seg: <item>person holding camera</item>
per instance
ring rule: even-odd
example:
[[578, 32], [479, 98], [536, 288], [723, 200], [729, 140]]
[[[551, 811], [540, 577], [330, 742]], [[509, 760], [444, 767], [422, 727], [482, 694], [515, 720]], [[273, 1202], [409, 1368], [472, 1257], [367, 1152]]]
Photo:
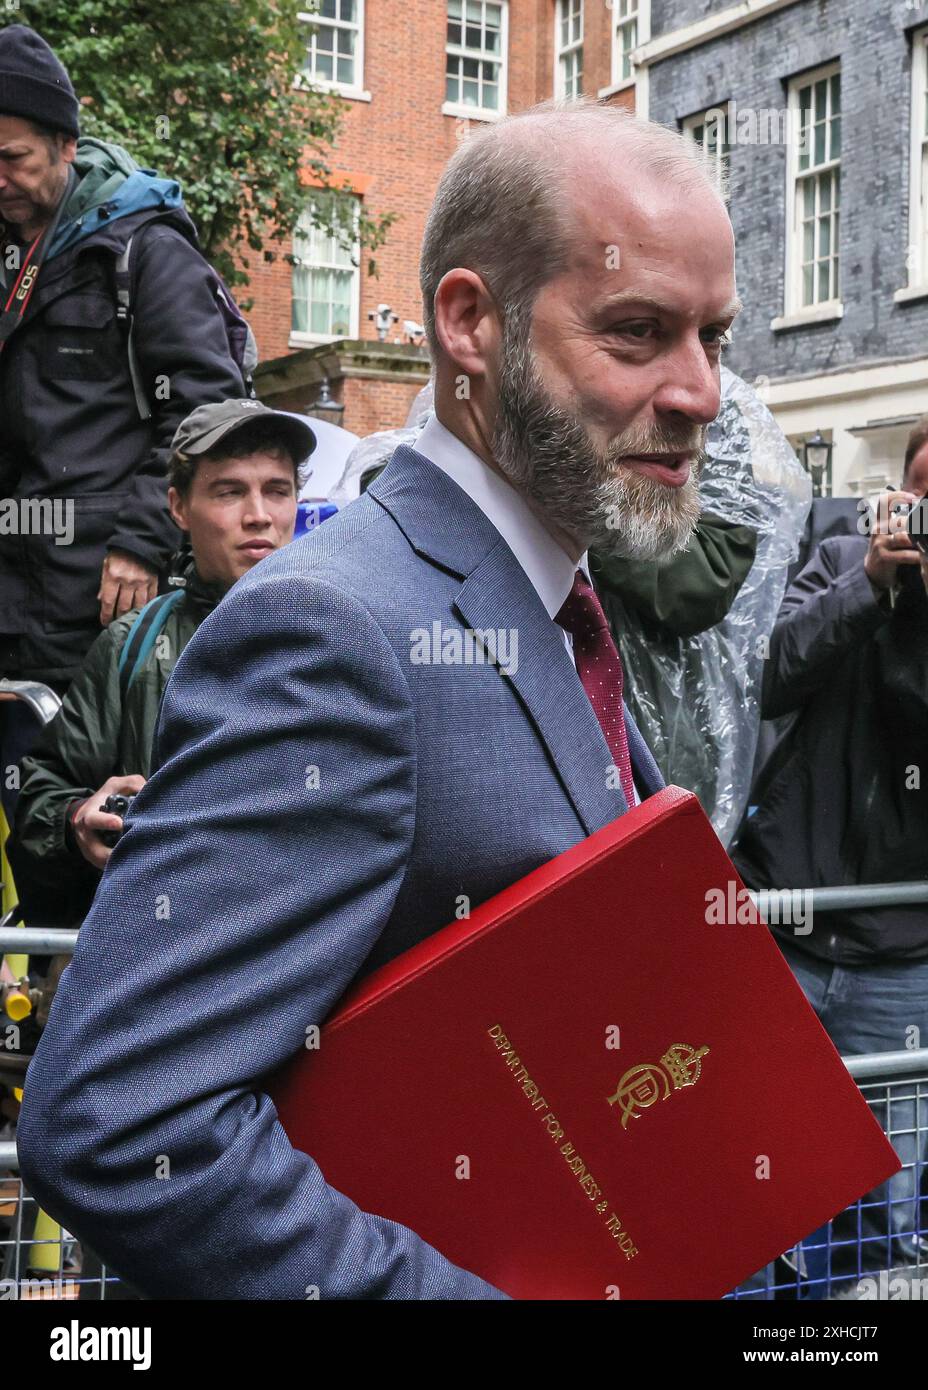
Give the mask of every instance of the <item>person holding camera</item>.
[[22, 761], [22, 786], [8, 848], [15, 873], [32, 889], [19, 893], [29, 925], [76, 925], [85, 917], [132, 798], [148, 778], [160, 700], [178, 658], [194, 632], [238, 578], [293, 538], [301, 465], [316, 446], [310, 426], [248, 398], [201, 406], [183, 421], [174, 437], [169, 467], [169, 504], [172, 517], [188, 538], [192, 555], [182, 587], [116, 619], [99, 636], [39, 744]]
[[[824, 539], [785, 595], [770, 641], [762, 698], [763, 718], [793, 717], [752, 795], [757, 810], [744, 821], [730, 855], [745, 883], [753, 889], [800, 889], [925, 880], [928, 869], [928, 815], [924, 785], [928, 769], [928, 515], [928, 415], [914, 426], [908, 440], [900, 489], [882, 493], [875, 511], [861, 517], [858, 534]], [[844, 1056], [928, 1046], [928, 908], [919, 902], [818, 911], [803, 924], [776, 923], [770, 928], [834, 1044]], [[928, 1242], [918, 1236], [915, 1101], [894, 1103], [892, 1123], [891, 1137], [907, 1167], [889, 1183], [895, 1254], [905, 1261], [928, 1254]], [[875, 1267], [886, 1267], [886, 1223], [874, 1246]]]

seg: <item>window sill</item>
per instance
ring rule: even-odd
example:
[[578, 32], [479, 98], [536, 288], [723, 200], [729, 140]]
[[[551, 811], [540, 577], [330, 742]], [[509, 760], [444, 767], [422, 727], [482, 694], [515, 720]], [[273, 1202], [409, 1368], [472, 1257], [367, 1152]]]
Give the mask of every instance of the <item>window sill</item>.
[[366, 102], [372, 102], [371, 92], [357, 88], [345, 88], [337, 86], [325, 86], [323, 89], [339, 96], [347, 100]]
[[893, 298], [896, 303], [905, 303], [928, 299], [928, 283], [923, 283], [906, 287], [895, 291]]
[[505, 112], [494, 111], [471, 107], [448, 102], [443, 102], [441, 109], [441, 114], [461, 119], [469, 119], [492, 122], [503, 119]]
[[636, 84], [636, 77], [633, 75], [629, 77], [598, 90], [597, 95], [598, 99], [603, 99], [627, 90], [634, 88]]
[[311, 79], [301, 80], [301, 74], [294, 79], [293, 87], [298, 90], [309, 89], [334, 94], [348, 100], [371, 102], [373, 97], [369, 91], [353, 86], [344, 86], [319, 79]]
[[843, 318], [843, 302], [835, 300], [791, 313], [771, 320], [770, 327], [773, 332], [780, 332], [802, 327], [837, 321]]
[[288, 341], [288, 348], [308, 348], [324, 345], [359, 337], [357, 333], [331, 335], [291, 332]]

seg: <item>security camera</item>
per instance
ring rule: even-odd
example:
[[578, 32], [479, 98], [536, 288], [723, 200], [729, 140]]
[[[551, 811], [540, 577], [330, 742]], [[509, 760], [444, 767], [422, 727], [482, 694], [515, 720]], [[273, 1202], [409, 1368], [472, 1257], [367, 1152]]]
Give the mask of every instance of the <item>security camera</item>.
[[382, 341], [386, 340], [391, 323], [399, 323], [399, 316], [386, 304], [379, 304], [376, 311], [368, 312], [368, 320], [376, 323], [378, 338]]

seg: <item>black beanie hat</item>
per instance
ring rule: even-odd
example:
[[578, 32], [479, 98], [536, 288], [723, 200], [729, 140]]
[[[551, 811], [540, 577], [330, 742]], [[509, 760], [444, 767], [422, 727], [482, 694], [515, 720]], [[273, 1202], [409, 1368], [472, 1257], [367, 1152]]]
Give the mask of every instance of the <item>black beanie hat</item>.
[[0, 114], [12, 115], [31, 120], [74, 137], [79, 137], [79, 104], [67, 72], [49, 45], [32, 29], [23, 25], [13, 25], [0, 29]]

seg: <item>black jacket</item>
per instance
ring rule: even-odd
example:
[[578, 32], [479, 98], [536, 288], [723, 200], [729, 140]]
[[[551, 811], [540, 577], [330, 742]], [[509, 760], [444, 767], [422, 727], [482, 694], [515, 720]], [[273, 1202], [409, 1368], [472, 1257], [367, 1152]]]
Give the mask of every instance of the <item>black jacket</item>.
[[[766, 770], [757, 812], [744, 823], [731, 856], [746, 883], [753, 888], [803, 888], [928, 879], [928, 599], [917, 567], [899, 570], [904, 583], [893, 607], [887, 595], [879, 597], [864, 572], [867, 538], [849, 535], [825, 540], [786, 594], [771, 640], [763, 691], [763, 716], [773, 718], [795, 712], [798, 717]], [[799, 950], [843, 964], [928, 959], [928, 904], [815, 913], [810, 935], [796, 934], [790, 926], [774, 927]]]
[[[163, 571], [180, 536], [167, 511], [165, 471], [170, 442], [178, 423], [199, 404], [244, 394], [241, 374], [230, 354], [224, 323], [215, 298], [216, 276], [195, 247], [194, 227], [183, 211], [134, 213], [110, 223], [44, 264], [24, 319], [0, 356], [0, 497], [66, 499], [73, 503], [74, 542], [58, 545], [54, 534], [0, 534], [0, 675], [42, 680], [62, 690], [99, 632], [97, 593], [105, 551], [119, 548]], [[116, 317], [115, 261], [133, 234], [133, 303], [137, 354], [153, 418], [142, 421], [134, 396], [124, 332]]]

